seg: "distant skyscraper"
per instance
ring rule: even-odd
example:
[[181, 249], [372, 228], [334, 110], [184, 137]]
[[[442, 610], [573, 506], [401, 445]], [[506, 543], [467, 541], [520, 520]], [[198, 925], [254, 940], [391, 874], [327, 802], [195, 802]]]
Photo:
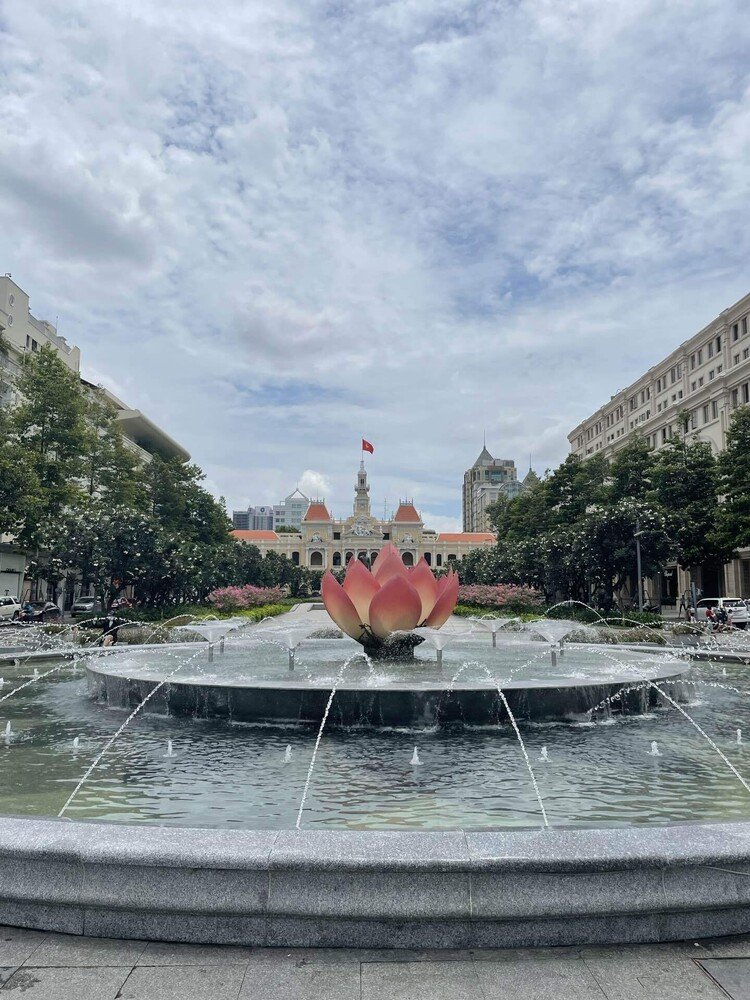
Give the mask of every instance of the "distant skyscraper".
[[475, 462], [464, 474], [463, 489], [463, 531], [468, 532], [488, 531], [490, 527], [487, 509], [490, 505], [496, 503], [501, 495], [511, 498], [518, 495], [524, 489], [517, 477], [517, 471], [514, 461], [507, 459], [494, 459], [485, 446]]
[[234, 530], [265, 530], [274, 531], [280, 528], [289, 528], [300, 529], [305, 515], [310, 504], [310, 500], [298, 489], [296, 489], [277, 505], [269, 505], [249, 506], [246, 511], [233, 511], [232, 519]]

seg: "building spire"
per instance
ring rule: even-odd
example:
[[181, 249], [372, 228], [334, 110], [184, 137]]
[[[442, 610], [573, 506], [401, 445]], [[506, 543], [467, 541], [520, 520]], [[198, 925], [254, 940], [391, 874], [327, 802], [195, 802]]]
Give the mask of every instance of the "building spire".
[[364, 460], [362, 458], [360, 465], [355, 488], [355, 498], [353, 508], [354, 515], [362, 515], [371, 516], [369, 493], [370, 489], [367, 479], [367, 475], [364, 464]]

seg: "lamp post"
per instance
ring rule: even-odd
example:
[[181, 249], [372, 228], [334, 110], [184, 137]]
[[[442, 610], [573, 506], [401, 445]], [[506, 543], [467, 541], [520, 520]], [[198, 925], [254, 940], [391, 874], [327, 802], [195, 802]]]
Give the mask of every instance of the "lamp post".
[[641, 551], [641, 547], [640, 538], [643, 533], [640, 528], [639, 517], [636, 520], [636, 531], [634, 536], [636, 541], [637, 571], [638, 581], [638, 606], [639, 612], [643, 612], [642, 570]]

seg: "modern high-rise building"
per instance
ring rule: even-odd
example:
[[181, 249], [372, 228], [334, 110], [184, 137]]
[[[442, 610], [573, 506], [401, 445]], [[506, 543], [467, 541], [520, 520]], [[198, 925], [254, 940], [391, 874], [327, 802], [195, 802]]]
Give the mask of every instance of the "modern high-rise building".
[[[610, 397], [609, 401], [573, 429], [568, 436], [571, 451], [583, 459], [599, 453], [610, 458], [625, 445], [632, 434], [639, 432], [653, 449], [660, 449], [675, 435], [682, 435], [681, 417], [687, 415], [687, 435], [708, 442], [716, 454], [726, 447], [726, 433], [733, 411], [738, 407], [750, 403], [750, 297], [749, 293], [731, 306], [628, 386]], [[750, 597], [750, 549], [740, 551], [740, 558], [725, 566], [723, 573], [707, 567], [698, 574], [698, 582], [705, 594]], [[664, 603], [675, 601], [689, 584], [687, 574], [675, 567], [668, 567], [661, 581], [661, 598]]]
[[274, 507], [274, 518], [273, 531], [281, 527], [299, 529], [310, 505], [310, 499], [297, 488], [293, 492], [287, 495], [282, 503]]
[[495, 459], [489, 452], [485, 445], [473, 465], [464, 473], [462, 502], [463, 512], [463, 530], [469, 532], [488, 531], [490, 527], [487, 510], [490, 505], [496, 503], [501, 495], [510, 498], [517, 496], [523, 490], [523, 484], [518, 480], [515, 462], [509, 459]]

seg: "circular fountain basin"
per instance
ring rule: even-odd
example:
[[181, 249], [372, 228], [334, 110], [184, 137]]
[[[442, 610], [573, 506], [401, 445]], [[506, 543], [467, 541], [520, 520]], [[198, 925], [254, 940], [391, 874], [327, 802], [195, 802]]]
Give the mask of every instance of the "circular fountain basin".
[[[615, 706], [619, 713], [643, 713], [662, 699], [656, 684], [672, 696], [680, 696], [675, 685], [686, 663], [667, 654], [624, 646], [568, 645], [554, 665], [547, 643], [505, 639], [493, 648], [489, 638], [480, 636], [443, 649], [441, 663], [435, 662], [436, 651], [425, 643], [417, 648], [414, 661], [369, 664], [356, 643], [347, 639], [311, 639], [297, 649], [292, 670], [286, 651], [276, 645], [240, 637], [226, 640], [225, 651], [208, 660], [208, 651], [195, 653], [195, 645], [143, 650], [127, 649], [88, 661], [87, 668], [90, 697], [113, 708], [133, 708], [149, 697], [143, 711], [153, 714], [227, 719], [236, 722], [320, 722], [335, 687], [329, 718], [330, 725], [431, 726], [456, 722], [488, 726], [509, 717], [498, 691], [500, 686], [514, 715], [523, 720], [549, 720], [582, 716], [628, 687]], [[180, 667], [180, 656], [189, 662]]]
[[[0, 792], [6, 811], [24, 815], [0, 820], [0, 922], [72, 933], [145, 939], [287, 946], [435, 947], [501, 947], [670, 940], [750, 931], [750, 795], [741, 780], [746, 752], [740, 728], [750, 737], [750, 683], [742, 664], [702, 663], [693, 667], [667, 650], [569, 644], [553, 666], [547, 644], [512, 635], [449, 638], [440, 663], [426, 642], [409, 664], [367, 664], [348, 639], [311, 638], [302, 642], [289, 670], [289, 645], [268, 630], [264, 635], [228, 635], [209, 663], [206, 642], [101, 650], [89, 658], [85, 675], [74, 661], [38, 661], [39, 680], [26, 660], [3, 668], [7, 693], [0, 725], [12, 721], [12, 737], [0, 747]], [[500, 684], [517, 719], [525, 749], [497, 700]], [[95, 763], [63, 820], [52, 818]], [[319, 721], [335, 686], [330, 722], [318, 744]], [[545, 829], [528, 767], [532, 768], [551, 826]], [[603, 703], [624, 688], [636, 688], [610, 706]], [[674, 698], [679, 709], [650, 684]]]

